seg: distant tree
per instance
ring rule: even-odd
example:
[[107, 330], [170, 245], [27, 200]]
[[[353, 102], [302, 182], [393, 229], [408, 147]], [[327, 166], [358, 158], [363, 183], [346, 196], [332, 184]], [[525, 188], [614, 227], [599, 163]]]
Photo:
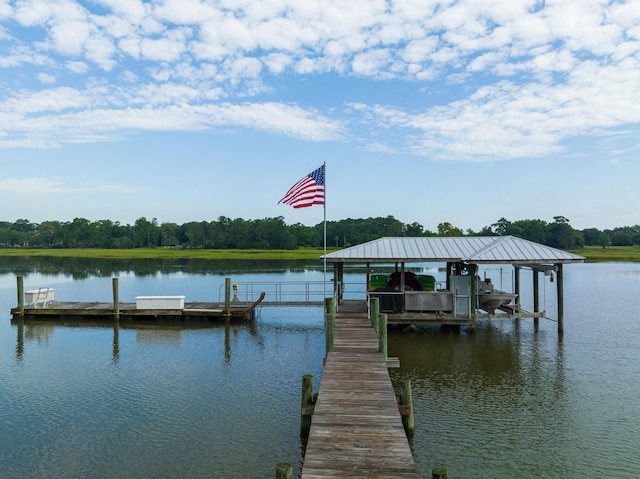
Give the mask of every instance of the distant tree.
[[159, 243], [160, 233], [160, 229], [156, 218], [153, 218], [152, 221], [148, 221], [144, 216], [136, 220], [133, 231], [133, 238], [135, 246], [144, 248], [157, 247]]
[[570, 249], [576, 247], [576, 236], [574, 230], [570, 225], [568, 219], [562, 216], [557, 216], [553, 218], [555, 223], [551, 223], [548, 228], [548, 235], [546, 244], [553, 247], [561, 249]]
[[629, 227], [619, 227], [613, 229], [610, 234], [611, 242], [611, 246], [630, 246], [634, 244], [634, 235], [633, 230]]
[[179, 245], [179, 241], [178, 239], [180, 231], [180, 227], [175, 223], [162, 223], [160, 226], [160, 245], [164, 247], [175, 247]]
[[448, 222], [444, 222], [437, 225], [438, 236], [453, 237], [463, 236], [463, 231], [459, 228], [452, 225]]
[[600, 246], [604, 249], [611, 244], [611, 240], [610, 235], [606, 232], [602, 231], [604, 232], [600, 232], [599, 239], [598, 241]]
[[600, 236], [602, 232], [596, 228], [590, 228], [586, 229], [583, 229], [582, 232], [585, 243], [585, 245], [590, 246], [600, 245]]
[[495, 233], [496, 234], [500, 236], [508, 235], [511, 224], [511, 222], [510, 222], [503, 217], [502, 217], [495, 223], [491, 225], [492, 228]]
[[469, 228], [464, 233], [468, 236], [494, 236], [496, 235], [490, 226], [486, 226], [477, 232]]
[[513, 223], [511, 228], [514, 235], [524, 239], [542, 244], [545, 244], [548, 234], [548, 225], [545, 221], [537, 219], [532, 220], [520, 220]]
[[423, 236], [424, 230], [422, 226], [422, 225], [417, 222], [412, 223], [404, 225], [404, 235], [408, 237], [418, 237]]

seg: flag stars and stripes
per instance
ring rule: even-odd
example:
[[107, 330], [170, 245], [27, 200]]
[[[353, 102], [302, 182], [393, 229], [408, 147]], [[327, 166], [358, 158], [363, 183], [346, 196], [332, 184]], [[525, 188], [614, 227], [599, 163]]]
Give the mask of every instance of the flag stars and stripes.
[[324, 205], [325, 199], [325, 166], [323, 165], [306, 176], [293, 185], [287, 192], [283, 198], [278, 203], [282, 203], [297, 208], [309, 207], [313, 205]]

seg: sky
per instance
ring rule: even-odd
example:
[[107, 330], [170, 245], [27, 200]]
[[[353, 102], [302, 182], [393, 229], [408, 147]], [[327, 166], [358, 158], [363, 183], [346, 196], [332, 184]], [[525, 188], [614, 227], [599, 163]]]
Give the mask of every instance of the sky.
[[640, 0], [90, 0], [0, 0], [0, 221], [72, 221], [75, 217], [132, 224], [139, 218], [156, 219], [158, 223], [283, 217], [287, 224], [315, 225], [324, 221], [325, 207], [295, 209], [278, 203], [292, 184], [326, 163], [326, 220], [392, 216], [405, 223], [419, 223], [433, 232], [441, 222], [475, 232], [504, 218], [508, 220], [567, 218], [575, 229], [640, 225]]

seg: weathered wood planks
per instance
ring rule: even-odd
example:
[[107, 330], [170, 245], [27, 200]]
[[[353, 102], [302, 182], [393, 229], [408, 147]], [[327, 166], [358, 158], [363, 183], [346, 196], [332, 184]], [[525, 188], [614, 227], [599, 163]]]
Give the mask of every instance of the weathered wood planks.
[[314, 411], [301, 475], [302, 479], [339, 478], [409, 478], [416, 479], [418, 475], [401, 419], [396, 398], [383, 355], [378, 350], [378, 339], [366, 315], [358, 312], [346, 312], [336, 314], [334, 351], [328, 353]]
[[[120, 319], [183, 319], [187, 318], [208, 320], [209, 319], [219, 319], [224, 317], [224, 310], [220, 303], [202, 302], [186, 303], [183, 309], [136, 309], [136, 303], [118, 303], [118, 309], [114, 308], [114, 304], [105, 302], [67, 302], [55, 301], [45, 308], [32, 308], [24, 307], [22, 312], [19, 308], [12, 308], [11, 313], [16, 320], [23, 314], [25, 318], [54, 320], [59, 319], [96, 319], [113, 320], [116, 310]], [[230, 310], [232, 317], [244, 317], [248, 306], [234, 306]]]

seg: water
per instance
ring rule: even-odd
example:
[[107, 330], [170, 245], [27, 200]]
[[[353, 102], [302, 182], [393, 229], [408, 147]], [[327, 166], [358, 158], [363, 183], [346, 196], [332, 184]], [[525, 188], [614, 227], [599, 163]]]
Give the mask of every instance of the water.
[[[63, 325], [27, 322], [23, 329], [9, 321], [9, 309], [15, 305], [15, 275], [25, 275], [25, 288], [55, 286], [57, 299], [111, 301], [111, 276], [119, 275], [121, 301], [131, 301], [140, 294], [186, 294], [188, 302], [215, 298], [227, 275], [236, 281], [321, 280], [323, 275], [316, 264], [209, 262], [160, 263], [156, 270], [151, 263], [15, 260], [0, 267], [0, 306], [6, 317], [0, 324], [0, 475], [4, 478], [178, 478], [274, 478], [275, 465], [282, 460], [294, 464], [294, 478], [300, 471], [299, 405], [301, 377], [313, 373], [318, 390], [324, 353], [323, 314], [318, 308], [262, 308], [255, 323], [182, 328], [169, 325], [142, 328]], [[555, 322], [542, 320], [536, 333], [530, 321], [482, 321], [474, 334], [425, 328], [415, 332], [392, 330], [389, 336], [389, 354], [401, 358], [401, 369], [392, 371], [393, 380], [412, 379], [416, 430], [411, 446], [422, 477], [428, 477], [434, 464], [447, 464], [451, 478], [640, 478], [640, 460], [636, 452], [640, 441], [640, 356], [640, 326], [637, 320], [640, 264], [577, 264], [565, 267], [565, 335], [559, 341]], [[555, 285], [546, 282], [541, 295], [544, 309], [555, 315]], [[346, 273], [346, 280], [363, 281], [363, 272]], [[522, 289], [528, 292], [530, 278], [523, 272]], [[503, 287], [508, 290], [509, 272], [503, 272]]]

